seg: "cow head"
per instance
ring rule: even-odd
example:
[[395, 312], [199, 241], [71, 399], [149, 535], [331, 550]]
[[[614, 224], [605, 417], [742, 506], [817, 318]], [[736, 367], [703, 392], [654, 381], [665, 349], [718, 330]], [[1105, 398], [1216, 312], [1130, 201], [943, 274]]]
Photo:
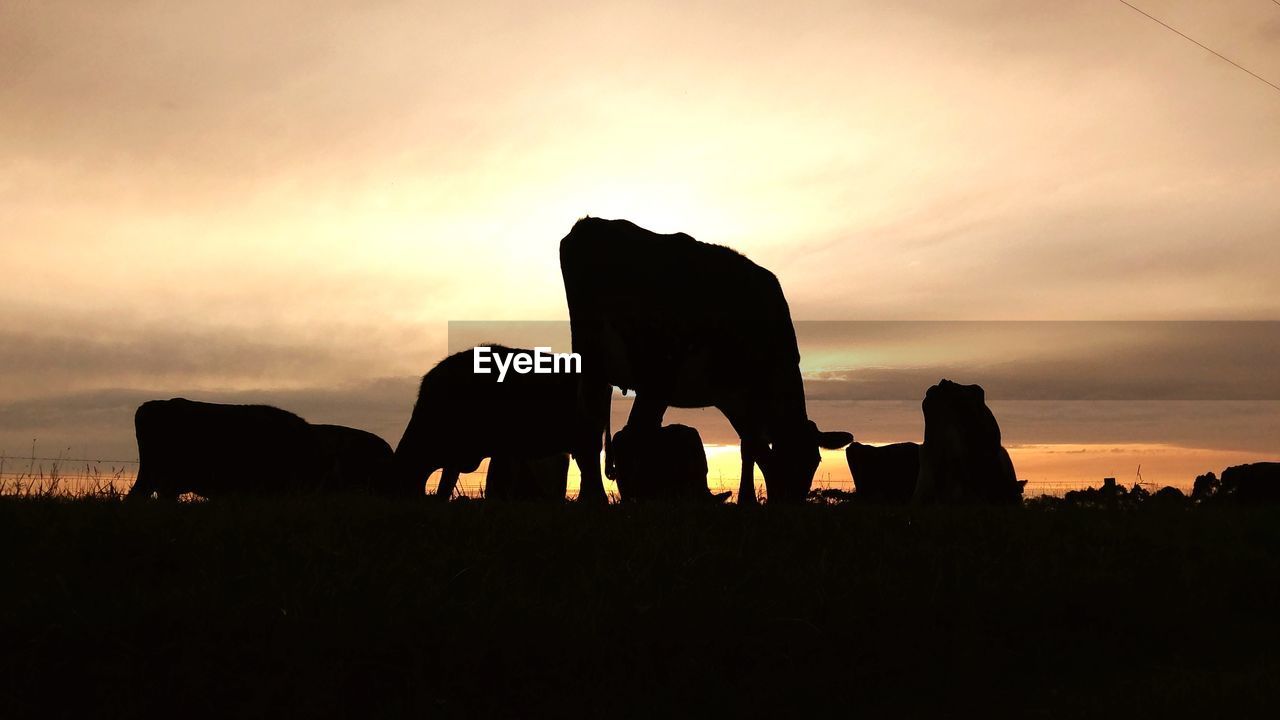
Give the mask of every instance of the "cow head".
[[448, 451], [443, 450], [434, 439], [411, 438], [412, 442], [401, 441], [393, 456], [392, 485], [391, 493], [415, 496], [421, 496], [429, 478], [438, 471], [450, 468], [462, 473], [470, 473], [477, 470], [486, 455], [469, 448], [458, 448]]
[[770, 502], [801, 502], [808, 494], [814, 474], [821, 460], [820, 449], [839, 449], [853, 442], [853, 435], [847, 432], [821, 432], [813, 421], [805, 421], [793, 431], [775, 436], [768, 454], [758, 460], [765, 476], [766, 486]]
[[944, 379], [929, 388], [922, 404], [925, 426], [926, 441], [931, 440], [937, 448], [946, 447], [950, 453], [959, 455], [977, 449], [985, 452], [1001, 445], [1000, 429], [991, 410], [986, 406], [984, 389], [978, 385], [964, 385]]

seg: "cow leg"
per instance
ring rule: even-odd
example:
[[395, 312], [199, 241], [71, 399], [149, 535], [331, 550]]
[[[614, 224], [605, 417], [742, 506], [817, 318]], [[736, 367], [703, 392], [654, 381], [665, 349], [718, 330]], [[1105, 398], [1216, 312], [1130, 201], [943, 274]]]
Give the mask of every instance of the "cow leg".
[[578, 497], [578, 502], [601, 504], [607, 503], [608, 499], [604, 491], [603, 480], [599, 464], [599, 450], [592, 453], [574, 454], [574, 459], [580, 471], [580, 487]]
[[600, 464], [600, 456], [602, 445], [602, 432], [594, 431], [582, 434], [577, 440], [571, 454], [580, 471], [580, 486], [578, 496], [578, 502], [598, 504], [607, 504]]
[[458, 469], [446, 467], [442, 471], [441, 478], [436, 492], [436, 496], [447, 501], [451, 498], [456, 488], [460, 472]]
[[600, 456], [603, 438], [608, 429], [613, 387], [600, 379], [584, 377], [578, 384], [580, 425], [575, 432], [570, 452], [580, 471], [580, 487], [577, 500], [587, 503], [602, 504], [607, 502], [600, 466]]
[[741, 440], [740, 450], [742, 466], [738, 498], [738, 504], [754, 505], [758, 503], [754, 478], [755, 465], [759, 464], [765, 476], [766, 488], [768, 483], [768, 465], [771, 453], [768, 443], [751, 436], [747, 436]]
[[768, 445], [758, 435], [749, 413], [745, 408], [735, 404], [718, 406], [721, 411], [729, 421], [740, 438], [741, 470], [740, 482], [737, 501], [739, 505], [756, 505], [757, 501], [754, 479], [754, 472], [756, 461], [768, 453]]
[[737, 501], [739, 505], [758, 505], [755, 489], [754, 476], [755, 458], [751, 443], [744, 441], [740, 443], [741, 465], [741, 475]]

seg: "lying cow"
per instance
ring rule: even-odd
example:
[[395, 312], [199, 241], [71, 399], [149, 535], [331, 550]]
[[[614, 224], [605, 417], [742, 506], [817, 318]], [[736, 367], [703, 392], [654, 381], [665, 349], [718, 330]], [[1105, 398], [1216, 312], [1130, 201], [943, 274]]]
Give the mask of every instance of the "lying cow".
[[855, 442], [846, 449], [846, 457], [852, 477], [857, 498], [861, 501], [905, 504], [911, 500], [916, 486], [920, 463], [920, 446], [916, 443], [899, 443], [882, 446], [873, 446]]
[[214, 404], [178, 398], [145, 402], [135, 412], [135, 427], [140, 463], [138, 476], [128, 495], [132, 498], [156, 496], [173, 500], [183, 493], [192, 493], [208, 498], [231, 494], [267, 494], [329, 489], [383, 489], [391, 451], [383, 440], [363, 431], [337, 426], [313, 426], [293, 413], [271, 406]]
[[[584, 477], [601, 483], [599, 460], [603, 434], [584, 418], [576, 374], [568, 373], [477, 373], [473, 349], [447, 356], [424, 376], [411, 418], [395, 451], [395, 483], [401, 491], [420, 495], [429, 476], [437, 470], [443, 470], [436, 494], [447, 499], [453, 494], [460, 473], [475, 471], [484, 458], [534, 459], [562, 453], [571, 453]], [[534, 355], [532, 351], [487, 344], [485, 357], [491, 361], [489, 367], [511, 367], [515, 354]]]
[[564, 452], [545, 457], [528, 459], [506, 456], [494, 456], [490, 461], [486, 478], [485, 499], [534, 501], [563, 500], [566, 494], [570, 456]]
[[920, 466], [913, 500], [917, 502], [971, 502], [1016, 503], [1021, 501], [1022, 483], [1018, 482], [1010, 457], [1002, 446], [999, 426], [986, 403], [983, 389], [977, 385], [961, 385], [944, 379], [928, 390], [922, 405], [925, 419], [925, 439], [920, 451]]
[[389, 492], [392, 488], [391, 483], [393, 459], [393, 451], [389, 444], [379, 436], [366, 431], [338, 425], [317, 424], [311, 426], [318, 453], [325, 463], [324, 476], [321, 483], [326, 489], [363, 490], [378, 492]]
[[708, 467], [703, 443], [697, 430], [686, 425], [672, 424], [653, 430], [638, 430], [628, 425], [612, 437], [611, 454], [614, 466], [614, 475], [622, 501], [669, 500], [725, 500], [731, 493], [713, 496], [707, 486]]

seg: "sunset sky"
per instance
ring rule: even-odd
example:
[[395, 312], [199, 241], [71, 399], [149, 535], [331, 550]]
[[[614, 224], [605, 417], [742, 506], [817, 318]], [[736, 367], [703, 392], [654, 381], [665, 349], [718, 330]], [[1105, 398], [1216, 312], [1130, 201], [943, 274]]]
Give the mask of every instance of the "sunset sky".
[[[952, 0], [885, 2], [309, 2], [11, 0], [0, 5], [0, 452], [78, 457], [136, 457], [130, 418], [139, 401], [159, 397], [278, 403], [313, 420], [364, 426], [395, 443], [412, 407], [414, 379], [446, 353], [450, 321], [565, 320], [556, 244], [579, 216], [624, 217], [650, 229], [732, 246], [779, 275], [796, 320], [1280, 320], [1280, 92], [1114, 0], [1055, 3]], [[1071, 341], [1069, 357], [1019, 357], [1031, 375], [998, 372], [1009, 346], [952, 342], [895, 342], [873, 357], [852, 344], [801, 340], [812, 396], [831, 382], [915, 369], [917, 390], [879, 399], [847, 394], [816, 399], [814, 417], [870, 443], [920, 439], [919, 402], [934, 370], [962, 370], [955, 380], [986, 385], [1022, 476], [1049, 482], [1142, 474], [1185, 484], [1199, 471], [1276, 455], [1280, 428], [1274, 329], [1260, 325], [1265, 342], [1232, 370], [1237, 391], [1189, 397], [1153, 391], [1141, 376], [1159, 353], [1118, 355], [1088, 330]], [[1268, 0], [1134, 0], [1134, 4], [1268, 80], [1280, 85], [1280, 7]], [[1165, 388], [1198, 374], [1193, 334], [1179, 334], [1182, 362], [1156, 363]], [[1104, 381], [1109, 390], [1087, 399], [1025, 389], [1053, 385], [1057, 360], [1072, 363], [1071, 388]], [[690, 415], [713, 445], [733, 441], [710, 411]], [[1116, 380], [1108, 358], [1127, 359]]]

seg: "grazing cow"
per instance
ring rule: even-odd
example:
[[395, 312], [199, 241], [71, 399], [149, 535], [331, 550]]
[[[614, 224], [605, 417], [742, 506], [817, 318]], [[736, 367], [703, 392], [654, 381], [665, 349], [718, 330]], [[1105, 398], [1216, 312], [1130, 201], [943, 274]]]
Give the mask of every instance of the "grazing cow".
[[317, 424], [311, 426], [320, 456], [326, 460], [328, 465], [323, 485], [329, 489], [362, 490], [378, 492], [391, 492], [393, 452], [389, 444], [379, 436], [359, 429], [336, 425]]
[[[561, 453], [572, 453], [586, 483], [602, 484], [599, 463], [602, 436], [581, 412], [577, 374], [563, 373], [542, 374], [509, 372], [501, 379], [497, 372], [477, 373], [472, 349], [446, 357], [423, 377], [411, 418], [395, 451], [395, 482], [400, 491], [421, 494], [427, 478], [437, 470], [443, 470], [436, 495], [447, 498], [453, 494], [460, 473], [475, 471], [484, 458], [535, 459]], [[486, 344], [491, 358], [499, 358], [487, 367], [508, 367], [514, 354], [534, 352]]]
[[[770, 501], [803, 501], [820, 460], [819, 447], [836, 449], [853, 441], [848, 433], [822, 433], [807, 416], [796, 337], [783, 291], [774, 275], [730, 248], [699, 242], [685, 234], [656, 234], [625, 220], [583, 219], [560, 242], [560, 261], [570, 316], [573, 350], [583, 358], [582, 401], [598, 433], [606, 430], [609, 395], [598, 388], [616, 386], [637, 392], [627, 425], [631, 428], [657, 430], [667, 407], [718, 407], [741, 438], [742, 469], [739, 502], [754, 502], [754, 464], [761, 465]], [[584, 477], [581, 498], [604, 499], [603, 487]]]
[[708, 468], [704, 446], [697, 430], [686, 425], [674, 424], [654, 430], [639, 430], [626, 426], [613, 436], [611, 452], [615, 467], [615, 477], [621, 499], [625, 502], [651, 500], [725, 500], [730, 493], [712, 496], [707, 486]]
[[570, 456], [566, 453], [560, 453], [541, 458], [522, 458], [507, 456], [497, 456], [490, 459], [485, 486], [485, 498], [493, 500], [520, 500], [524, 501], [563, 500], [566, 496]]
[[913, 500], [917, 502], [971, 502], [1016, 503], [1021, 501], [1022, 484], [1017, 481], [1010, 457], [1002, 446], [999, 425], [986, 403], [983, 389], [977, 385], [961, 385], [944, 379], [927, 391], [923, 404], [925, 423], [925, 439], [920, 451], [920, 467]]
[[162, 499], [172, 499], [189, 492], [208, 498], [226, 494], [295, 492], [316, 487], [325, 475], [325, 461], [317, 451], [311, 426], [299, 416], [271, 406], [213, 404], [179, 398], [145, 402], [134, 413], [140, 464], [138, 477], [129, 493], [129, 498], [150, 497], [153, 493]]
[[1230, 467], [1223, 471], [1221, 478], [1221, 486], [1218, 491], [1218, 495], [1242, 504], [1270, 504], [1280, 502], [1280, 462], [1260, 462]]
[[898, 443], [878, 447], [854, 442], [845, 450], [857, 497], [860, 501], [907, 504], [912, 499], [919, 471], [920, 446], [916, 443]]

